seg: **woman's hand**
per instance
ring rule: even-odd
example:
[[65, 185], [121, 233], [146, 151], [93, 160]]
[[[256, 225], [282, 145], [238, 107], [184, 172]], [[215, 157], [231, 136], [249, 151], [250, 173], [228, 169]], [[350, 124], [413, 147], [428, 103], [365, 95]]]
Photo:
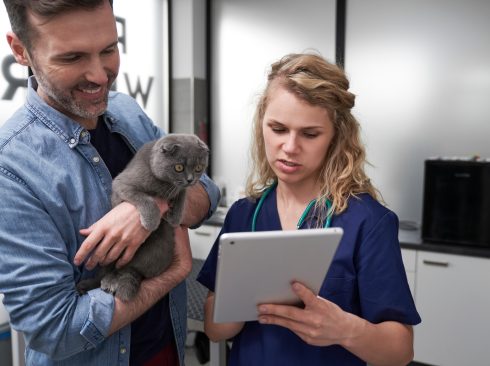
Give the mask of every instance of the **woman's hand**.
[[300, 337], [302, 340], [311, 345], [320, 346], [326, 346], [334, 344], [341, 344], [343, 339], [348, 336], [349, 325], [352, 321], [351, 314], [344, 311], [335, 304], [325, 299], [315, 295], [312, 291], [300, 283], [296, 282], [292, 285], [293, 290], [304, 303], [304, 308], [299, 308], [295, 306], [286, 305], [262, 304], [258, 306], [259, 314], [259, 322], [263, 324], [275, 324], [289, 329]]
[[[88, 228], [79, 230], [81, 234], [88, 237], [83, 242], [76, 254], [74, 260], [74, 265], [80, 265], [84, 260], [88, 258], [85, 264], [87, 269], [93, 269], [97, 264], [106, 265], [117, 260], [116, 266], [119, 267], [123, 266], [131, 260], [137, 250], [150, 234], [142, 225], [139, 212], [133, 204], [123, 202], [115, 207], [99, 220]], [[164, 201], [158, 200], [157, 203], [161, 211], [165, 212], [168, 210], [168, 206]]]
[[325, 346], [338, 344], [370, 365], [390, 366], [401, 365], [407, 365], [413, 358], [413, 330], [411, 326], [393, 321], [385, 321], [378, 324], [374, 324], [353, 314], [344, 311], [335, 304], [316, 295], [302, 284], [295, 282], [292, 288], [306, 306], [302, 309], [292, 306], [268, 304], [258, 305], [259, 315], [259, 322], [265, 324], [273, 324], [285, 327], [292, 331], [308, 344], [318, 346]]

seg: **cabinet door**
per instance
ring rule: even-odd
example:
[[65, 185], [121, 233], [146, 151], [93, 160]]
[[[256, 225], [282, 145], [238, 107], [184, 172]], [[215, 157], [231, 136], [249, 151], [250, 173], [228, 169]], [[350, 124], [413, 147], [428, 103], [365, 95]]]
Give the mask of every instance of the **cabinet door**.
[[419, 251], [417, 255], [416, 295], [416, 304], [423, 322], [415, 327], [415, 360], [433, 365], [456, 366], [473, 366], [490, 365], [490, 259], [445, 254]]
[[401, 249], [402, 257], [407, 277], [408, 282], [412, 296], [415, 300], [415, 283], [416, 259], [417, 251], [409, 249]]
[[196, 259], [200, 259], [205, 260], [207, 257], [219, 233], [221, 227], [209, 225], [203, 225], [198, 228], [194, 230], [189, 230], [189, 236], [192, 253], [192, 257]]

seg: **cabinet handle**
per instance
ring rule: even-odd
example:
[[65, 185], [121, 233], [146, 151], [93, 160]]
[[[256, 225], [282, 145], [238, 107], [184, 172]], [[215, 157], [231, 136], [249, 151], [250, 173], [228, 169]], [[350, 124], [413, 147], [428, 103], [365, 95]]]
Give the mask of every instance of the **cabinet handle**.
[[448, 267], [449, 265], [449, 263], [447, 262], [443, 262], [428, 260], [423, 260], [423, 263], [427, 265], [430, 265], [444, 267]]
[[196, 231], [194, 232], [196, 235], [205, 236], [211, 236], [211, 233], [207, 232]]

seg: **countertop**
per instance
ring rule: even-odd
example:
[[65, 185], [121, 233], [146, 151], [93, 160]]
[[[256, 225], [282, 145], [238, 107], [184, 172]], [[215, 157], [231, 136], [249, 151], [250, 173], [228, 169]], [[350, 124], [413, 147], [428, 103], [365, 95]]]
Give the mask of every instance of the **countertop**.
[[[450, 245], [442, 243], [434, 243], [424, 242], [421, 238], [421, 234], [420, 229], [410, 230], [405, 230], [401, 229], [399, 232], [399, 236], [400, 246], [405, 249], [411, 249], [443, 253], [479, 257], [490, 258], [490, 247], [483, 247], [460, 245]], [[226, 215], [226, 208], [219, 207], [215, 213], [205, 222], [206, 225], [217, 226], [222, 226]]]
[[399, 230], [399, 239], [401, 247], [405, 249], [413, 249], [418, 250], [461, 255], [477, 257], [490, 258], [490, 247], [484, 247], [450, 244], [433, 242], [424, 242], [421, 238], [421, 234], [420, 230]]

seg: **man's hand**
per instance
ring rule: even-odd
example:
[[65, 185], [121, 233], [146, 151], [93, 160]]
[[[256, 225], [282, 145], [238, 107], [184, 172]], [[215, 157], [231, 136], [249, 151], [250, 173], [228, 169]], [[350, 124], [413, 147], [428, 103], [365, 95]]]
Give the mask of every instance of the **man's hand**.
[[[114, 208], [99, 220], [88, 228], [79, 230], [81, 234], [87, 237], [77, 252], [74, 259], [74, 264], [79, 265], [89, 258], [85, 264], [87, 269], [93, 269], [97, 264], [106, 265], [117, 260], [116, 266], [119, 267], [123, 266], [131, 260], [137, 250], [150, 234], [141, 224], [139, 211], [131, 203], [123, 202]], [[165, 201], [158, 200], [157, 203], [161, 211], [166, 212], [169, 208]]]

